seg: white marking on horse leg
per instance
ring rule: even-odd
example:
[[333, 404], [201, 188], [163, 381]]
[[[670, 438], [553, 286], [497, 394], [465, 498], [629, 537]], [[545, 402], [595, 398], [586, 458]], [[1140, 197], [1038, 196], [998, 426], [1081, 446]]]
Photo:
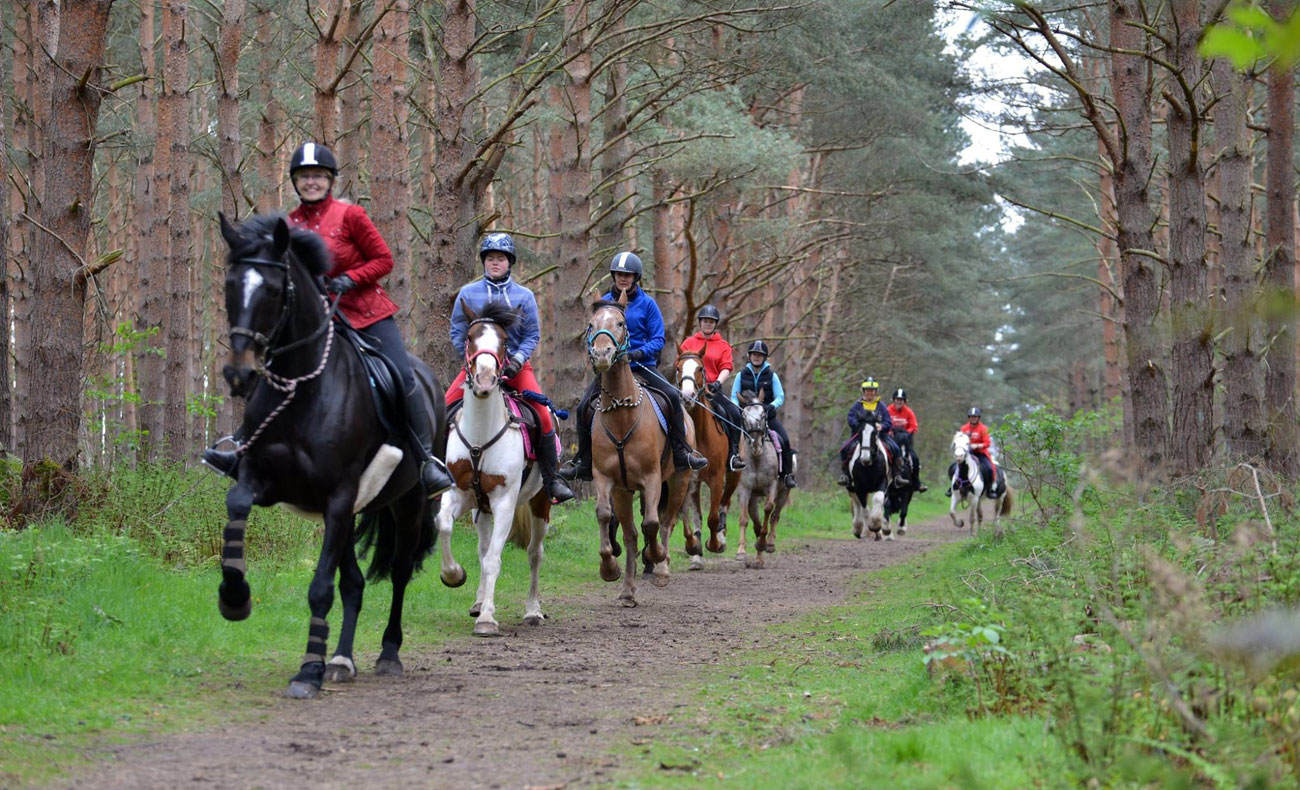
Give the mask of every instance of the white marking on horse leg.
[[[480, 610], [474, 631], [477, 635], [497, 635], [497, 622], [495, 618], [495, 586], [501, 570], [501, 556], [513, 522], [515, 491], [509, 491], [491, 499], [492, 513], [490, 519], [483, 513], [477, 521], [480, 525], [481, 577], [479, 592]], [[483, 540], [486, 531], [487, 541]], [[486, 551], [482, 549], [486, 542]]]
[[547, 522], [532, 515], [530, 505], [526, 504], [516, 512], [531, 520], [530, 541], [528, 549], [531, 576], [529, 593], [525, 605], [525, 624], [538, 625], [544, 620], [540, 598], [539, 581], [540, 567], [544, 557], [544, 538], [549, 527]]
[[456, 561], [452, 552], [451, 536], [455, 519], [461, 515], [467, 503], [467, 499], [459, 489], [453, 488], [442, 496], [441, 505], [436, 520], [441, 568], [441, 578], [445, 585], [458, 586], [464, 581], [465, 571]]
[[333, 666], [341, 666], [346, 668], [350, 676], [355, 678], [357, 672], [353, 660], [346, 656], [340, 655], [335, 655], [329, 660], [328, 665]]

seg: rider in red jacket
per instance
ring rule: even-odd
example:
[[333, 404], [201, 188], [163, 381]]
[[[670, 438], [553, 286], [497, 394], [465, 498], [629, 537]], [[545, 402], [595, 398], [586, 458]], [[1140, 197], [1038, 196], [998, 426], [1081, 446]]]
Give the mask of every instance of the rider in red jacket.
[[927, 491], [928, 487], [919, 480], [920, 462], [913, 445], [913, 438], [920, 426], [914, 412], [907, 404], [907, 394], [903, 388], [897, 388], [893, 395], [893, 399], [887, 408], [892, 421], [894, 438], [911, 460], [912, 468], [912, 489], [918, 493]]
[[707, 303], [698, 313], [699, 331], [681, 343], [680, 352], [701, 355], [707, 387], [712, 394], [710, 402], [722, 420], [729, 443], [728, 468], [733, 471], [743, 469], [745, 464], [739, 457], [738, 446], [743, 416], [738, 406], [722, 394], [722, 387], [731, 375], [734, 368], [732, 347], [717, 329], [721, 318], [719, 308]]
[[[422, 457], [421, 481], [430, 499], [451, 487], [452, 481], [441, 460], [433, 452], [433, 433], [428, 411], [423, 407], [405, 345], [393, 316], [399, 309], [378, 283], [393, 269], [394, 261], [388, 246], [362, 207], [336, 198], [331, 194], [339, 170], [336, 158], [327, 147], [309, 142], [297, 147], [290, 160], [289, 177], [302, 203], [288, 215], [291, 225], [313, 231], [324, 239], [335, 263], [327, 276], [327, 289], [337, 297], [338, 311], [349, 324], [384, 353], [399, 373], [404, 390], [408, 425], [418, 443]], [[204, 452], [203, 460], [220, 471], [233, 475], [237, 460], [235, 453], [210, 449]]]
[[[991, 446], [991, 438], [986, 426], [982, 422], [982, 411], [977, 407], [972, 407], [968, 413], [968, 422], [960, 427], [960, 432], [967, 434], [970, 438], [970, 447], [973, 455], [979, 465], [990, 473], [990, 479], [997, 481], [997, 468], [988, 452]], [[945, 494], [951, 497], [951, 487]]]

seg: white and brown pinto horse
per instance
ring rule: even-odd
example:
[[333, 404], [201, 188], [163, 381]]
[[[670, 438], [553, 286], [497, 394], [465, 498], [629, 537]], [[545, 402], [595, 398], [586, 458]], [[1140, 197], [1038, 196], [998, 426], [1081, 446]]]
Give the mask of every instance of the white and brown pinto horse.
[[[767, 416], [767, 406], [763, 401], [762, 394], [746, 390], [740, 394], [741, 410], [743, 417], [743, 436], [741, 444], [741, 455], [746, 464], [740, 473], [738, 500], [738, 544], [736, 560], [746, 562], [747, 567], [764, 568], [764, 554], [775, 551], [776, 528], [782, 511], [790, 495], [779, 472], [779, 455], [772, 437]], [[746, 558], [746, 519], [752, 519], [755, 538], [755, 556], [751, 561]]]
[[490, 302], [478, 316], [465, 307], [469, 323], [465, 361], [467, 394], [448, 435], [446, 463], [457, 485], [444, 494], [437, 520], [443, 582], [454, 587], [464, 582], [465, 572], [452, 556], [451, 537], [454, 520], [469, 509], [477, 532], [481, 574], [475, 603], [469, 614], [477, 618], [473, 633], [479, 636], [497, 636], [501, 633], [496, 619], [495, 588], [501, 569], [501, 555], [507, 539], [527, 550], [532, 578], [525, 605], [524, 623], [537, 626], [544, 619], [539, 592], [539, 574], [551, 505], [542, 484], [540, 470], [526, 458], [522, 425], [512, 417], [500, 385], [507, 352], [506, 331], [517, 316], [512, 310]]
[[[600, 386], [592, 429], [592, 471], [599, 531], [600, 576], [606, 581], [624, 580], [618, 599], [625, 606], [636, 606], [635, 585], [638, 540], [633, 504], [634, 495], [640, 494], [643, 515], [641, 529], [645, 544], [644, 560], [653, 567], [652, 584], [662, 587], [669, 583], [668, 543], [672, 528], [687, 493], [690, 470], [676, 471], [666, 430], [660, 426], [652, 393], [634, 377], [628, 361], [629, 335], [625, 314], [626, 296], [616, 302], [597, 302], [593, 307], [587, 334], [588, 356]], [[610, 521], [617, 516], [626, 545], [625, 568], [621, 573], [615, 561], [610, 534]], [[701, 552], [699, 541], [691, 530], [686, 530], [687, 552], [693, 555]], [[692, 422], [685, 420], [687, 443], [694, 444]]]
[[950, 517], [957, 528], [965, 527], [965, 522], [957, 514], [958, 506], [963, 508], [974, 505], [971, 519], [972, 533], [977, 535], [979, 526], [983, 521], [982, 502], [986, 492], [986, 486], [994, 486], [995, 495], [990, 497], [993, 501], [992, 514], [995, 537], [1001, 537], [1003, 533], [999, 516], [1009, 514], [1012, 506], [1012, 494], [1009, 486], [1003, 485], [1000, 490], [996, 486], [997, 480], [986, 481], [980, 465], [970, 447], [970, 436], [958, 430], [954, 435], [951, 443], [954, 461], [951, 482]]
[[[726, 397], [722, 393], [712, 394], [705, 385], [705, 371], [702, 359], [698, 353], [680, 352], [676, 364], [677, 384], [682, 394], [683, 403], [693, 423], [698, 450], [709, 460], [708, 466], [691, 476], [683, 518], [683, 527], [698, 537], [701, 533], [702, 512], [700, 503], [702, 486], [707, 484], [709, 491], [709, 509], [707, 524], [710, 535], [704, 546], [711, 552], [720, 553], [726, 548], [726, 524], [729, 505], [740, 479], [740, 472], [728, 469], [729, 443], [726, 432], [718, 423], [714, 398]], [[691, 555], [690, 570], [703, 569], [702, 555]]]
[[886, 449], [879, 435], [879, 425], [870, 418], [863, 424], [849, 462], [849, 492], [851, 500], [854, 537], [861, 539], [868, 530], [873, 533], [877, 542], [883, 538], [893, 540], [892, 531], [885, 514], [884, 508], [887, 490], [891, 480], [890, 465]]

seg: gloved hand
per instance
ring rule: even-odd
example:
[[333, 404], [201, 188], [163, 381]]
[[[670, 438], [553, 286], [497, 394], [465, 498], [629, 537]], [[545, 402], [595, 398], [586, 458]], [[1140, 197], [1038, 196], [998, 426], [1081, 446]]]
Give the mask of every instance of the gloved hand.
[[505, 379], [512, 379], [519, 374], [522, 368], [522, 363], [512, 356], [505, 364], [502, 370], [502, 377]]
[[331, 279], [327, 282], [327, 288], [330, 292], [342, 295], [356, 286], [356, 282], [345, 274]]
[[722, 383], [718, 381], [713, 381], [708, 384], [709, 391], [715, 395], [721, 394], [722, 390]]
[[777, 413], [777, 409], [771, 404], [765, 404], [767, 418], [770, 420], [775, 418]]
[[642, 349], [638, 349], [630, 352], [628, 355], [629, 360], [635, 362], [645, 362], [647, 358], [646, 352]]

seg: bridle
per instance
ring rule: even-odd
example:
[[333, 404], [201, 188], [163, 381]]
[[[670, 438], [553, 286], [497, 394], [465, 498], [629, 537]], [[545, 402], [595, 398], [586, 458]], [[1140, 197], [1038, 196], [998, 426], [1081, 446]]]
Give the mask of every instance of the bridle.
[[690, 400], [697, 403], [701, 402], [703, 392], [706, 388], [703, 385], [703, 359], [698, 354], [686, 353], [679, 356], [677, 362], [677, 386], [680, 391], [686, 379], [684, 372], [683, 362], [690, 360], [694, 360], [699, 363], [696, 369], [698, 374], [691, 377], [695, 384], [695, 394]]
[[[464, 367], [467, 381], [473, 381], [473, 369], [478, 358], [485, 355], [489, 356], [494, 360], [498, 377], [504, 369], [505, 364], [502, 354], [490, 349], [484, 349], [472, 350], [468, 344], [466, 347]], [[470, 329], [477, 324], [489, 324], [495, 327], [499, 326], [496, 322], [485, 318], [472, 320], [469, 324]]]
[[747, 425], [744, 428], [744, 432], [749, 443], [752, 449], [756, 451], [763, 443], [772, 441], [767, 416], [766, 406], [760, 401], [753, 401], [742, 406], [742, 413], [747, 409], [754, 406], [763, 406], [762, 424], [757, 428], [750, 429]]
[[310, 334], [279, 347], [271, 347], [287, 325], [296, 303], [297, 290], [290, 272], [290, 264], [285, 261], [259, 257], [239, 257], [235, 265], [275, 268], [284, 272], [286, 284], [285, 295], [282, 300], [280, 314], [269, 336], [243, 326], [231, 326], [228, 333], [231, 337], [244, 336], [250, 339], [258, 353], [258, 373], [269, 374], [267, 368], [274, 357], [314, 341], [332, 330], [333, 318], [338, 310], [338, 300], [328, 307], [322, 324]]

